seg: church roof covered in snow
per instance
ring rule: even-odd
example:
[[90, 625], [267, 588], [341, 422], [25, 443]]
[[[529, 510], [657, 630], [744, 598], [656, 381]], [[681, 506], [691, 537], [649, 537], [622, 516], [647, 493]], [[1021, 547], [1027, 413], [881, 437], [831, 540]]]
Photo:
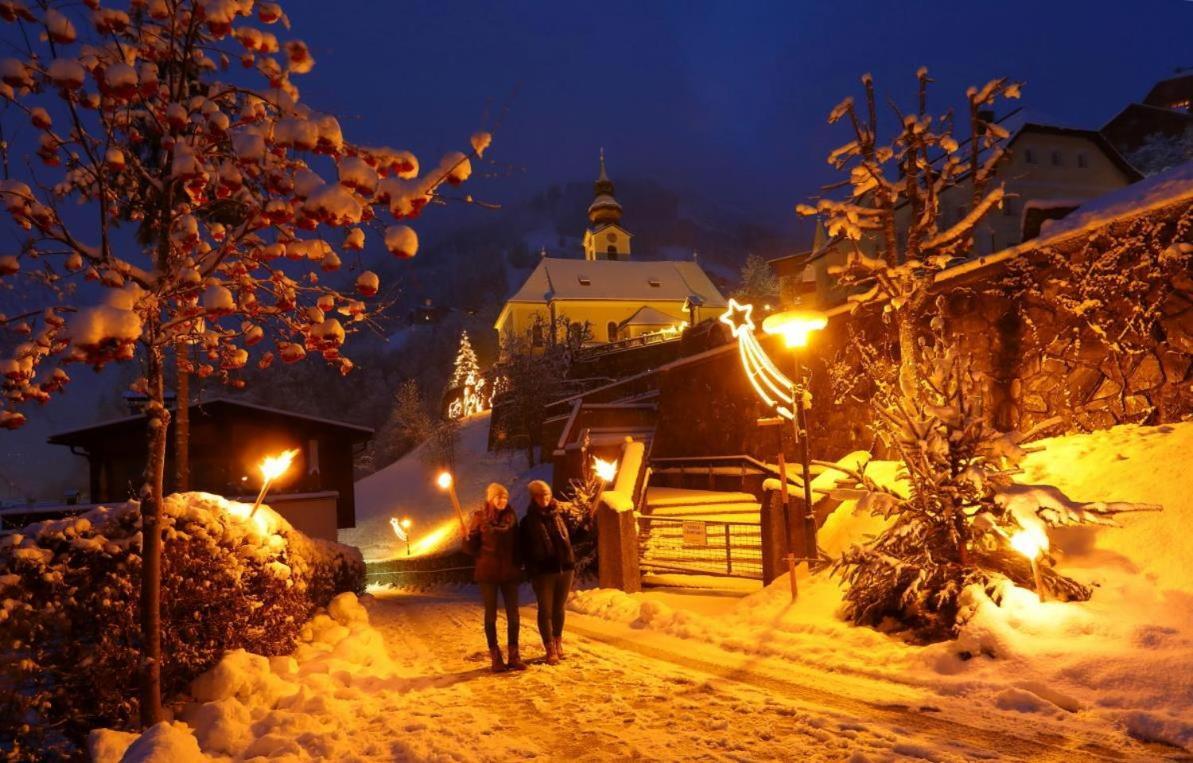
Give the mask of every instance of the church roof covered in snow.
[[629, 261], [568, 259], [544, 257], [519, 290], [510, 298], [509, 302], [543, 303], [560, 300], [609, 300], [647, 302], [654, 301], [684, 301], [693, 296], [698, 297], [706, 307], [724, 306], [727, 302], [702, 269], [694, 262], [666, 261]]

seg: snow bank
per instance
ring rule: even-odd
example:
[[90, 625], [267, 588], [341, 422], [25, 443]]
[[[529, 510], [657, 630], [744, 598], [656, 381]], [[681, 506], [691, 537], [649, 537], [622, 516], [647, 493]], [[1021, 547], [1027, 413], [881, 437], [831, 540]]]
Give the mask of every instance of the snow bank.
[[[388, 652], [383, 633], [371, 624], [368, 612], [354, 594], [344, 592], [302, 627], [297, 646], [289, 655], [269, 657], [241, 650], [228, 651], [212, 669], [196, 678], [174, 724], [161, 724], [140, 736], [100, 729], [92, 733], [90, 749], [95, 763], [127, 761], [142, 750], [160, 751], [158, 760], [251, 759], [261, 757], [295, 760], [466, 760], [478, 757], [478, 734], [492, 733], [482, 721], [446, 723], [429, 733], [411, 721], [409, 707], [426, 702], [424, 692], [440, 691], [453, 680], [425, 674], [426, 665], [410, 667], [396, 660]], [[503, 758], [501, 742], [492, 739], [494, 759]]]
[[[356, 527], [339, 530], [339, 542], [358, 547], [368, 562], [406, 556], [406, 544], [398, 539], [389, 523], [391, 518], [410, 517], [412, 521], [411, 552], [417, 556], [458, 549], [460, 541], [458, 521], [447, 494], [435, 485], [437, 470], [428, 465], [424, 458], [423, 445], [413, 450], [394, 463], [359, 481], [355, 485]], [[530, 501], [525, 487], [533, 479], [550, 480], [551, 466], [544, 463], [527, 472], [524, 452], [506, 452], [490, 453], [487, 448], [490, 413], [486, 412], [462, 421], [456, 449], [455, 485], [465, 512], [470, 512], [482, 503], [486, 484], [500, 482], [511, 490], [511, 505], [521, 515]]]
[[[989, 593], [973, 587], [963, 596], [967, 619], [957, 640], [923, 647], [910, 645], [872, 629], [854, 627], [840, 619], [841, 589], [827, 575], [801, 576], [798, 603], [792, 606], [786, 577], [712, 615], [675, 605], [680, 598], [600, 589], [576, 592], [568, 606], [574, 611], [739, 652], [809, 666], [834, 683], [856, 676], [923, 693], [922, 702], [947, 707], [952, 697], [963, 697], [1016, 724], [1064, 719], [1064, 723], [1116, 729], [1127, 737], [1193, 749], [1193, 575], [1188, 568], [1193, 560], [1193, 495], [1179, 475], [1193, 448], [1193, 422], [1156, 427], [1122, 426], [1106, 431], [1053, 438], [1035, 443], [1044, 449], [1028, 457], [1020, 482], [1052, 484], [1078, 501], [1120, 500], [1164, 505], [1163, 512], [1119, 516], [1120, 527], [1077, 527], [1051, 531], [1060, 566], [1066, 574], [1096, 587], [1091, 601], [1078, 603], [1041, 602], [1035, 593], [1008, 584]], [[825, 547], [861, 542], [880, 527], [848, 500], [827, 520], [820, 537]], [[894, 485], [894, 465], [875, 463], [869, 473]]]
[[[94, 509], [80, 516], [34, 524], [0, 540], [0, 643], [22, 645], [14, 660], [0, 658], [0, 685], [19, 685], [21, 692], [0, 692], [0, 750], [16, 738], [29, 736], [19, 723], [30, 713], [42, 714], [35, 733], [47, 735], [45, 753], [74, 756], [91, 726], [130, 724], [136, 715], [139, 616], [140, 512], [136, 503]], [[251, 506], [202, 492], [168, 495], [163, 506], [162, 601], [163, 695], [169, 699], [229, 649], [244, 648], [274, 654], [291, 650], [304, 620], [339, 592], [363, 588], [364, 564], [356, 549], [305, 537], [266, 505], [252, 513]], [[170, 729], [162, 729], [145, 745], [170, 745]], [[110, 737], [92, 741], [92, 746], [112, 743]]]

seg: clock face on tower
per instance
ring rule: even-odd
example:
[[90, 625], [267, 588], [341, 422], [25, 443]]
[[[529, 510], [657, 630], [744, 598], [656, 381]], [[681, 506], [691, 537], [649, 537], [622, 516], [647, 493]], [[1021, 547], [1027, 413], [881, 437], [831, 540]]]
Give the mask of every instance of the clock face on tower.
[[611, 232], [607, 234], [607, 240], [611, 242], [616, 241], [616, 234], [612, 232]]

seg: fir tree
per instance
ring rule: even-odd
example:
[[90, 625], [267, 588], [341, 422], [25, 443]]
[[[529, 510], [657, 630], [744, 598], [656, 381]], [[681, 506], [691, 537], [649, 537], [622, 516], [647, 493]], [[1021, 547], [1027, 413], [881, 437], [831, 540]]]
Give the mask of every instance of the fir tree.
[[472, 347], [466, 330], [461, 332], [459, 347], [449, 388], [458, 388], [472, 386], [476, 386], [476, 382], [481, 376], [478, 360]]
[[764, 304], [776, 300], [779, 294], [779, 283], [768, 262], [760, 256], [750, 253], [740, 271], [740, 284], [732, 296], [740, 302], [754, 304], [761, 308]]
[[[920, 346], [917, 394], [911, 395], [889, 379], [874, 379], [875, 431], [900, 461], [899, 486], [878, 483], [862, 464], [857, 470], [826, 464], [846, 475], [833, 497], [858, 500], [858, 508], [890, 521], [874, 540], [846, 551], [833, 567], [849, 586], [845, 596], [845, 616], [856, 623], [908, 631], [915, 639], [930, 641], [953, 637], [964, 618], [965, 591], [974, 585], [992, 594], [1007, 582], [1033, 589], [1041, 582], [1047, 593], [1063, 600], [1088, 600], [1092, 590], [1052, 569], [1046, 527], [1079, 524], [1112, 524], [1115, 513], [1159, 508], [1125, 503], [1078, 503], [1051, 486], [1013, 484], [1017, 461], [1028, 452], [1021, 445], [1033, 434], [999, 433], [986, 422], [978, 384], [967, 360], [945, 336], [939, 313], [932, 323], [932, 342]], [[1041, 551], [1038, 563], [1014, 549], [1021, 533], [1034, 538]], [[859, 348], [864, 356], [875, 354], [872, 349]]]

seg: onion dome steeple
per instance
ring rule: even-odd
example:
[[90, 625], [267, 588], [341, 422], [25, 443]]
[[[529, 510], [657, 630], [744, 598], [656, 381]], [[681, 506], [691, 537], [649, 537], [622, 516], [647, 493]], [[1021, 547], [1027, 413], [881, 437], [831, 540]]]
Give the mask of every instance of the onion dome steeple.
[[594, 185], [594, 199], [588, 209], [588, 215], [590, 222], [595, 228], [607, 224], [619, 224], [622, 213], [622, 207], [614, 196], [615, 188], [606, 171], [603, 147], [600, 152], [600, 173]]

